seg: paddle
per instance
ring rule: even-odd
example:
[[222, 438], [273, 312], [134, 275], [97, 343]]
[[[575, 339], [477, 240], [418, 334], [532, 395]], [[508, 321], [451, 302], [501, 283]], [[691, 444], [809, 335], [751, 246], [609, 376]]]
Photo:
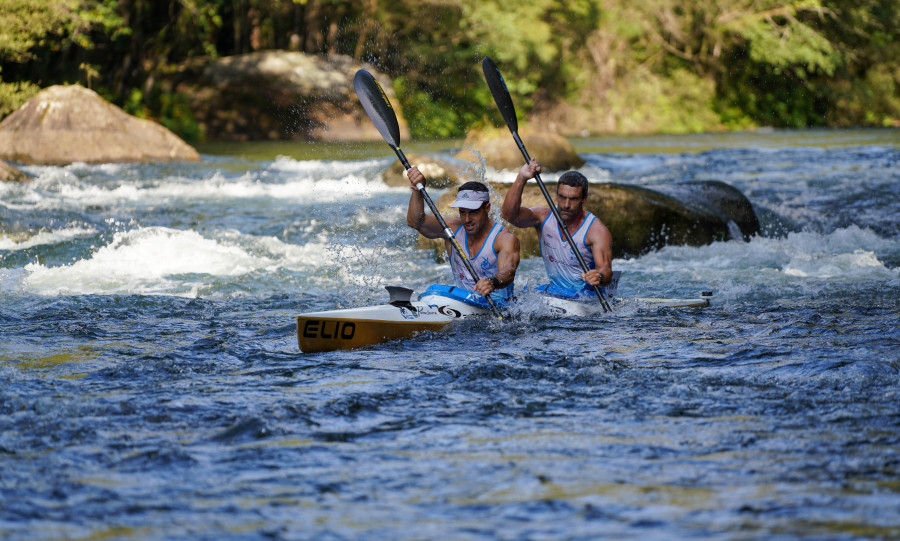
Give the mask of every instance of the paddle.
[[[398, 121], [388, 98], [378, 83], [370, 73], [364, 69], [359, 69], [355, 75], [354, 80], [355, 91], [365, 111], [383, 138], [395, 152], [405, 169], [409, 170], [411, 166], [400, 148], [400, 138]], [[463, 262], [469, 273], [475, 282], [479, 280], [478, 276], [469, 259], [442, 217], [423, 185], [419, 183], [416, 187], [423, 196], [425, 201], [443, 229], [445, 235]], [[493, 314], [500, 319], [504, 318], [490, 295], [485, 297]]]
[[[531, 161], [523, 142], [517, 133], [518, 127], [515, 110], [511, 97], [501, 73], [495, 64], [489, 57], [484, 57], [482, 64], [485, 78], [495, 102], [527, 164]], [[577, 248], [546, 188], [539, 174], [535, 174], [535, 179], [537, 183], [569, 245], [576, 256], [583, 272], [590, 271], [583, 256]], [[595, 285], [593, 288], [604, 311], [609, 312], [610, 308], [600, 287]]]

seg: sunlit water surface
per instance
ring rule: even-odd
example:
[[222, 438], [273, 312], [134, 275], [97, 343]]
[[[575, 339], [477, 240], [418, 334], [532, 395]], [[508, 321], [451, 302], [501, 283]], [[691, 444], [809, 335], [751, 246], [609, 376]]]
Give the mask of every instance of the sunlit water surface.
[[[621, 296], [691, 297], [713, 290], [714, 305], [706, 310], [633, 308], [590, 319], [556, 319], [528, 297], [514, 322], [460, 322], [441, 332], [352, 351], [304, 355], [297, 347], [294, 319], [298, 312], [383, 303], [385, 285], [405, 285], [421, 292], [429, 283], [449, 282], [448, 265], [415, 248], [415, 233], [404, 224], [408, 189], [387, 187], [380, 174], [394, 159], [385, 145], [363, 148], [271, 147], [278, 157], [247, 156], [237, 147], [205, 155], [200, 164], [22, 166], [36, 180], [27, 184], [0, 183], [0, 539], [670, 539], [900, 539], [900, 134], [896, 131], [840, 131], [585, 139], [574, 141], [588, 163], [581, 170], [594, 181], [654, 186], [680, 180], [722, 179], [748, 195], [762, 221], [763, 234], [746, 243], [732, 241], [699, 247], [675, 247], [613, 263], [622, 272]], [[519, 269], [520, 286], [543, 280], [541, 261], [527, 258]], [[510, 182], [514, 173], [488, 170], [487, 179]], [[430, 145], [425, 150], [448, 157], [453, 149]]]

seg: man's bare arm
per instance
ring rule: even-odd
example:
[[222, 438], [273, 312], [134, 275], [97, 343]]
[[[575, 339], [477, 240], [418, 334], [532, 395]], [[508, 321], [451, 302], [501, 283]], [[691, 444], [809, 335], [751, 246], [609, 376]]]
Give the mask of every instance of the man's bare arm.
[[[433, 216], [425, 214], [424, 196], [419, 191], [416, 186], [419, 182], [425, 187], [426, 181], [424, 176], [415, 166], [407, 171], [407, 175], [410, 181], [412, 192], [410, 198], [407, 215], [407, 224], [427, 238], [432, 239], [444, 237], [443, 231], [437, 219]], [[450, 220], [445, 220], [450, 227]]]
[[495, 241], [495, 247], [497, 248], [498, 266], [498, 270], [496, 277], [500, 283], [500, 287], [503, 288], [513, 282], [520, 260], [520, 244], [518, 239], [510, 233], [498, 235]]
[[[520, 259], [520, 248], [518, 239], [510, 233], [502, 232], [496, 238], [494, 244], [494, 248], [497, 252], [497, 258], [498, 271], [494, 277], [499, 281], [499, 289], [505, 288], [513, 282]], [[496, 290], [488, 278], [482, 278], [476, 284], [475, 290], [482, 295], [486, 295]]]
[[536, 174], [540, 173], [541, 168], [539, 163], [533, 158], [529, 163], [523, 166], [520, 170], [514, 182], [507, 193], [501, 208], [501, 214], [502, 218], [514, 226], [522, 228], [527, 227], [536, 226], [540, 224], [542, 217], [531, 208], [520, 206], [525, 185], [529, 179], [534, 178]]
[[612, 237], [607, 227], [597, 218], [591, 225], [585, 237], [585, 244], [590, 248], [593, 255], [596, 268], [586, 273], [582, 273], [582, 278], [591, 285], [595, 285], [608, 284], [612, 277], [611, 259]]

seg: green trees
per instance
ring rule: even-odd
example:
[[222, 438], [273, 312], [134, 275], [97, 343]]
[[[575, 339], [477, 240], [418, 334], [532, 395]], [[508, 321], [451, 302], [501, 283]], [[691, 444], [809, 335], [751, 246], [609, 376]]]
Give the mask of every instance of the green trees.
[[479, 70], [481, 56], [490, 55], [501, 65], [520, 113], [540, 128], [566, 133], [640, 131], [681, 132], [759, 126], [900, 126], [900, 39], [900, 2], [894, 0], [589, 0], [160, 0], [0, 0], [0, 118], [41, 88], [55, 83], [80, 82], [134, 113], [159, 119], [183, 135], [195, 130], [183, 103], [166, 82], [196, 60], [263, 49], [290, 49], [315, 54], [343, 54], [372, 63], [393, 77], [401, 104], [415, 137], [460, 137], [473, 128], [500, 122]]
[[44, 86], [69, 78], [82, 80], [90, 84], [100, 73], [89, 63], [72, 61], [79, 58], [75, 51], [86, 52], [104, 48], [109, 40], [128, 30], [120, 25], [122, 21], [115, 11], [116, 2], [111, 0], [99, 1], [77, 0], [0, 0], [0, 117], [9, 114]]
[[828, 20], [827, 34], [838, 50], [843, 61], [838, 67], [833, 77], [813, 82], [818, 92], [825, 96], [831, 106], [824, 114], [827, 125], [842, 126], [853, 125], [900, 126], [900, 3], [896, 0], [858, 0], [851, 2], [836, 0], [824, 0], [824, 4], [835, 16]]
[[[589, 117], [605, 121], [601, 129], [649, 131], [687, 131], [758, 126], [795, 127], [830, 125], [898, 125], [897, 91], [900, 74], [896, 71], [898, 42], [895, 31], [900, 5], [896, 0], [857, 2], [803, 0], [648, 0], [638, 3], [625, 0], [605, 0], [600, 23], [587, 40], [582, 65], [591, 78], [577, 97], [567, 99], [589, 112]], [[598, 96], [614, 112], [606, 118], [596, 110]]]

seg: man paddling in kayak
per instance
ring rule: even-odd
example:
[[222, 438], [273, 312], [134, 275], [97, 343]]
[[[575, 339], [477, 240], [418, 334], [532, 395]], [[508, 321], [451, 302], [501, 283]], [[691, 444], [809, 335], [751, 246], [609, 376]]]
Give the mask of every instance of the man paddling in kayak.
[[587, 197], [588, 182], [585, 176], [575, 171], [567, 171], [558, 180], [556, 195], [558, 212], [568, 231], [582, 255], [589, 270], [584, 272], [561, 231], [549, 207], [521, 207], [522, 197], [526, 182], [541, 172], [541, 165], [533, 159], [522, 167], [506, 196], [501, 211], [501, 216], [510, 223], [520, 228], [534, 227], [538, 234], [541, 253], [551, 284], [539, 286], [538, 290], [549, 294], [577, 299], [596, 297], [593, 286], [602, 286], [609, 283], [612, 277], [611, 258], [612, 237], [606, 226], [595, 216], [583, 208]]
[[413, 192], [410, 198], [406, 223], [428, 239], [444, 238], [445, 248], [449, 256], [456, 287], [485, 296], [490, 295], [495, 302], [504, 302], [509, 300], [513, 293], [513, 282], [520, 258], [518, 239], [489, 217], [490, 205], [488, 188], [482, 183], [475, 181], [468, 182], [459, 187], [455, 202], [449, 206], [459, 209], [459, 218], [445, 217], [445, 221], [469, 259], [478, 276], [478, 281], [473, 279], [462, 260], [445, 237], [440, 224], [434, 216], [425, 214], [423, 197], [416, 187], [419, 182], [425, 187], [426, 178], [415, 166], [407, 171]]

